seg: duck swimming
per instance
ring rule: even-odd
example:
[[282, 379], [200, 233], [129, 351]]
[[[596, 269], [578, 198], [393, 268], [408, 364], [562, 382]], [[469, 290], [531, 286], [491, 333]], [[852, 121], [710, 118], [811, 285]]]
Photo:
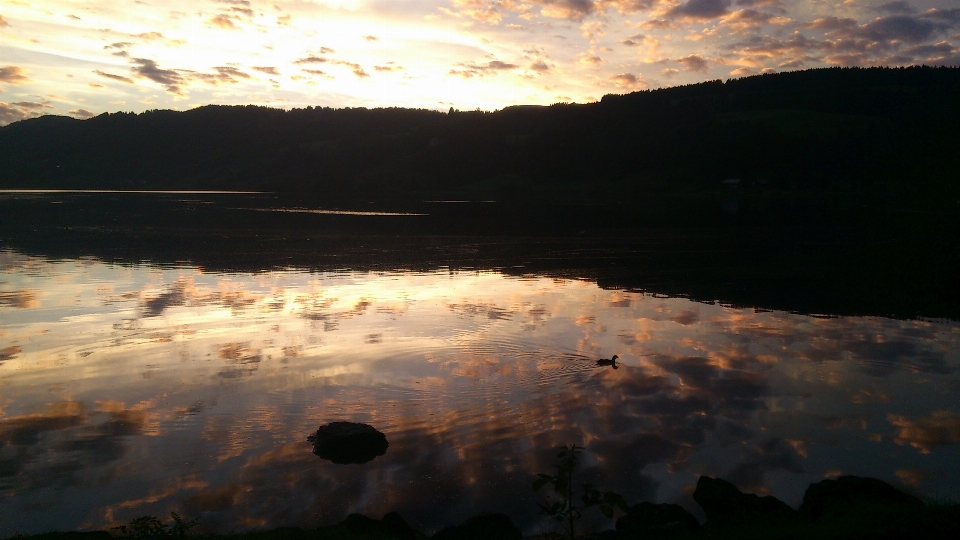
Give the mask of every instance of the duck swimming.
[[615, 370], [619, 367], [616, 362], [619, 357], [617, 355], [613, 355], [611, 359], [601, 359], [597, 360], [597, 366], [612, 366]]

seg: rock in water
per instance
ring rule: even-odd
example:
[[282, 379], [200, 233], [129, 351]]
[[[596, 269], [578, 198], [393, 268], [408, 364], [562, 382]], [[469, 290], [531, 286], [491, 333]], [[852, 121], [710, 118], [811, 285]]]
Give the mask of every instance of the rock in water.
[[922, 501], [897, 489], [883, 481], [877, 479], [852, 476], [842, 476], [834, 480], [824, 480], [808, 487], [800, 508], [800, 515], [811, 522], [820, 522], [859, 513], [873, 511], [879, 514], [892, 510], [901, 511], [905, 510], [920, 511], [925, 507]]
[[317, 432], [308, 437], [308, 441], [312, 442], [314, 446], [313, 453], [322, 458], [337, 464], [361, 464], [366, 463], [379, 456], [384, 455], [389, 445], [385, 435], [369, 425], [361, 423], [343, 422], [333, 422], [318, 428]]
[[444, 529], [433, 535], [432, 540], [522, 540], [522, 533], [513, 523], [509, 517], [503, 514], [483, 514], [469, 519], [460, 525]]
[[643, 536], [683, 529], [690, 531], [696, 531], [699, 527], [699, 523], [696, 518], [682, 507], [675, 504], [655, 504], [648, 502], [643, 502], [630, 508], [627, 513], [616, 521], [616, 530], [624, 533]]
[[726, 480], [700, 476], [693, 498], [703, 509], [707, 516], [707, 525], [752, 524], [787, 521], [796, 521], [799, 517], [798, 512], [773, 496], [760, 497], [754, 494], [744, 494]]

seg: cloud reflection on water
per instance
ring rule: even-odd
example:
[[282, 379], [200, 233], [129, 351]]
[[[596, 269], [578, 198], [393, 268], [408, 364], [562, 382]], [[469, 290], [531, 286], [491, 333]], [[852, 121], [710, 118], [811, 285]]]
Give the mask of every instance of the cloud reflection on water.
[[[0, 304], [0, 355], [0, 512], [25, 516], [19, 531], [104, 526], [145, 514], [201, 516], [206, 528], [308, 526], [335, 521], [351, 511], [378, 516], [394, 510], [428, 532], [481, 511], [505, 511], [531, 532], [541, 527], [529, 483], [532, 474], [549, 470], [556, 445], [576, 443], [586, 446], [583, 480], [624, 493], [630, 501], [678, 502], [692, 508], [689, 490], [700, 474], [726, 477], [743, 489], [774, 494], [796, 505], [807, 484], [837, 471], [876, 476], [926, 494], [939, 482], [940, 493], [960, 494], [960, 474], [949, 465], [960, 460], [958, 323], [939, 321], [901, 321], [878, 318], [817, 318], [603, 290], [588, 282], [484, 273], [309, 273], [207, 274], [198, 269], [113, 266], [89, 261], [51, 262], [5, 253], [2, 291], [43, 291], [42, 303], [30, 306]], [[388, 435], [390, 452], [364, 466], [338, 466], [318, 461], [305, 437], [317, 426], [336, 419], [368, 423]], [[595, 363], [615, 353], [620, 357], [617, 371]]]

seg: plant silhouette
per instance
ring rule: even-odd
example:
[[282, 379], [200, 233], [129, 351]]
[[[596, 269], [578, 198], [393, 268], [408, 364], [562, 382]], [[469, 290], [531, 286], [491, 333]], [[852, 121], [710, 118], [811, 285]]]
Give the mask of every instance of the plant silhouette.
[[199, 517], [189, 521], [184, 521], [176, 512], [171, 512], [172, 523], [163, 524], [156, 516], [142, 516], [131, 521], [128, 526], [123, 525], [111, 528], [118, 536], [128, 538], [185, 537], [191, 528], [195, 527], [198, 523]]
[[537, 502], [542, 514], [550, 516], [567, 529], [570, 539], [574, 540], [576, 522], [587, 508], [598, 506], [603, 514], [609, 518], [613, 517], [615, 507], [627, 512], [628, 508], [622, 496], [612, 491], [601, 492], [588, 483], [583, 484], [579, 506], [575, 501], [574, 474], [579, 464], [579, 454], [585, 448], [575, 445], [560, 447], [554, 463], [556, 475], [538, 474], [538, 478], [532, 483], [533, 491], [538, 492], [547, 485], [551, 485], [558, 499], [552, 500], [548, 493], [546, 503]]

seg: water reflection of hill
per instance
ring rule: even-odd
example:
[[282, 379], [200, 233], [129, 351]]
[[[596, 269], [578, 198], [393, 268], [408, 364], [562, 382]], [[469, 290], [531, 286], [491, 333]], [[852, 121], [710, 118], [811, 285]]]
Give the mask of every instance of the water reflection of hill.
[[[427, 215], [330, 215], [266, 211], [291, 205], [270, 196], [64, 194], [0, 198], [0, 247], [52, 258], [92, 257], [123, 263], [148, 262], [160, 265], [190, 263], [215, 271], [254, 271], [290, 267], [320, 270], [345, 269], [493, 269], [512, 275], [531, 273], [596, 280], [604, 288], [623, 288], [742, 305], [810, 313], [945, 317], [960, 318], [960, 291], [952, 277], [960, 273], [957, 219], [951, 214], [914, 214], [877, 209], [827, 220], [785, 216], [774, 224], [756, 212], [741, 218], [725, 220], [702, 213], [685, 214], [679, 205], [666, 225], [652, 226], [642, 208], [625, 205], [551, 205], [515, 207], [505, 203], [461, 203], [408, 205], [399, 211]], [[371, 205], [370, 211], [385, 210]]]

